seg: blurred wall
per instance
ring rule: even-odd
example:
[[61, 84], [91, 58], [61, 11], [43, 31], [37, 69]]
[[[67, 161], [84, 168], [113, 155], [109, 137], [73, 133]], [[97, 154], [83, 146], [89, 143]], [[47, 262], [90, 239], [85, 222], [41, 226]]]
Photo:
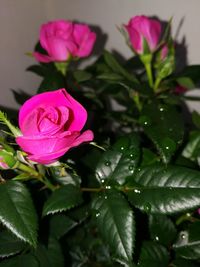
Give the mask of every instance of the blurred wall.
[[11, 89], [22, 90], [29, 94], [34, 94], [40, 81], [40, 78], [31, 73], [24, 71], [28, 66], [35, 63], [35, 60], [25, 55], [26, 52], [32, 51], [38, 38], [40, 24], [50, 20], [62, 18], [86, 23], [101, 28], [101, 33], [97, 40], [97, 46], [102, 50], [102, 45], [106, 40], [105, 48], [112, 50], [116, 50], [126, 57], [131, 56], [131, 52], [125, 44], [124, 39], [118, 31], [116, 27], [128, 22], [129, 18], [135, 15], [142, 14], [152, 16], [156, 16], [162, 20], [167, 20], [173, 16], [173, 21], [172, 26], [174, 35], [178, 34], [177, 38], [180, 43], [184, 37], [188, 51], [188, 62], [194, 64], [200, 63], [200, 0], [192, 0], [188, 1], [184, 0], [105, 0], [9, 0], [0, 0], [0, 59], [0, 106], [17, 107]]

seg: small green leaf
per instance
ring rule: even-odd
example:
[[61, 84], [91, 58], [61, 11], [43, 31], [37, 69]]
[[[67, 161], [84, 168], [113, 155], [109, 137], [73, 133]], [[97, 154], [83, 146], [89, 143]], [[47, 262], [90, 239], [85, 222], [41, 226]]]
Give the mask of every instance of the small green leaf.
[[192, 89], [195, 88], [195, 84], [193, 82], [191, 78], [187, 77], [181, 77], [177, 78], [177, 80], [178, 84], [188, 89]]
[[107, 52], [109, 51], [104, 51], [104, 58], [107, 64], [112, 70], [115, 73], [121, 74], [123, 76], [127, 79], [135, 83], [138, 83], [138, 81], [134, 75], [134, 74], [127, 72], [125, 68], [121, 66], [111, 53]]
[[5, 258], [3, 257], [8, 257], [12, 255], [14, 255], [18, 253], [23, 250], [26, 246], [26, 244], [20, 240], [18, 239], [14, 235], [7, 231], [2, 231], [4, 232], [0, 232], [0, 257]]
[[167, 267], [169, 262], [169, 254], [166, 249], [166, 248], [162, 246], [157, 243], [149, 241], [145, 241], [142, 246], [141, 253], [138, 266], [143, 267]]
[[107, 193], [99, 195], [93, 201], [92, 206], [95, 212], [96, 220], [99, 231], [102, 237], [113, 253], [113, 258], [117, 261], [130, 267], [133, 266], [132, 262], [132, 258], [135, 236], [135, 225], [134, 220], [133, 213], [126, 200], [120, 193], [113, 191]]
[[166, 167], [162, 165], [152, 165], [141, 168], [138, 171], [134, 176], [130, 178], [130, 183], [132, 186], [126, 188], [126, 193], [131, 203], [142, 210], [148, 213], [161, 214], [167, 214], [184, 211], [190, 209], [196, 208], [200, 206], [200, 175], [199, 171], [194, 170], [187, 168], [175, 166], [170, 166]]
[[82, 82], [90, 80], [92, 77], [91, 73], [88, 72], [83, 70], [77, 70], [73, 72], [74, 77], [78, 82]]
[[199, 232], [200, 226], [200, 222], [196, 222], [189, 226], [188, 231], [181, 231], [179, 237], [177, 241], [173, 246], [174, 250], [175, 250], [177, 255], [186, 259], [190, 259], [192, 260], [199, 259], [200, 251], [200, 230]]
[[199, 265], [194, 263], [194, 262], [190, 260], [183, 259], [179, 258], [181, 259], [175, 259], [172, 264], [172, 267], [198, 267]]
[[171, 219], [168, 217], [164, 215], [150, 215], [149, 218], [149, 227], [150, 235], [153, 240], [158, 242], [165, 246], [170, 246], [175, 239], [177, 234], [177, 231]]
[[140, 156], [140, 144], [138, 136], [134, 134], [128, 135], [121, 138], [107, 151], [101, 157], [96, 169], [96, 176], [97, 180], [101, 183], [107, 182], [109, 181], [115, 183], [123, 184], [128, 176], [131, 176], [134, 172], [139, 162]]
[[79, 188], [69, 184], [70, 185], [63, 186], [58, 189], [54, 191], [47, 201], [45, 203], [43, 209], [43, 216], [60, 212], [68, 210], [80, 204], [82, 200], [81, 196], [81, 192]]
[[22, 183], [14, 181], [9, 181], [0, 185], [0, 194], [1, 198], [0, 205], [0, 219], [1, 223], [5, 225], [10, 231], [14, 233], [17, 237], [33, 246], [36, 246], [37, 238], [37, 216], [29, 193], [25, 186]]
[[107, 81], [116, 82], [121, 81], [123, 80], [123, 76], [120, 75], [116, 73], [110, 72], [112, 73], [104, 73], [100, 75], [97, 76], [98, 79], [107, 80]]
[[57, 215], [52, 216], [50, 220], [50, 231], [51, 235], [58, 239], [59, 239], [69, 231], [77, 225], [77, 222], [76, 222], [65, 215], [61, 214], [57, 214]]
[[200, 156], [200, 132], [198, 131], [194, 131], [190, 133], [189, 141], [183, 151], [182, 154], [184, 157], [189, 159], [193, 161], [198, 161], [198, 159]]
[[20, 255], [16, 257], [2, 261], [0, 264], [1, 267], [28, 267], [26, 266], [33, 267], [40, 267], [40, 266], [37, 260], [34, 256], [30, 254], [25, 254], [27, 255]]
[[199, 130], [200, 128], [200, 115], [197, 111], [193, 111], [192, 114], [192, 120], [195, 125]]
[[139, 120], [141, 125], [143, 126], [144, 131], [147, 136], [155, 145], [160, 154], [162, 159], [164, 163], [169, 163], [169, 162], [176, 151], [178, 147], [182, 142], [184, 133], [183, 119], [181, 115], [174, 106], [170, 105], [156, 104], [150, 103], [143, 108], [142, 114]]

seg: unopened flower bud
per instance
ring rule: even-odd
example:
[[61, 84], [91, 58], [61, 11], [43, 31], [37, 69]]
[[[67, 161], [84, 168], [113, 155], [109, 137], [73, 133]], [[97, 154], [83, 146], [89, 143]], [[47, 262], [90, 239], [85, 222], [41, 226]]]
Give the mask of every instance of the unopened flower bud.
[[2, 146], [0, 146], [0, 169], [9, 169], [14, 167], [17, 161], [12, 153], [7, 151], [2, 148]]

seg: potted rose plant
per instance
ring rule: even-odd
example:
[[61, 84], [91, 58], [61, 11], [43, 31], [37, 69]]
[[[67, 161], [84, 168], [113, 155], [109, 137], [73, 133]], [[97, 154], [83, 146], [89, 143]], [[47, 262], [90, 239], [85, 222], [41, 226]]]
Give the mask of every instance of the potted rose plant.
[[200, 79], [200, 66], [187, 66], [177, 71], [176, 64], [176, 47], [170, 32], [171, 20], [164, 29], [160, 21], [144, 16], [135, 16], [119, 30], [134, 53], [134, 57], [121, 63], [112, 53], [106, 51], [91, 65], [82, 70], [75, 67], [77, 61], [90, 55], [98, 37], [87, 25], [63, 20], [53, 21], [41, 26], [39, 42], [33, 55], [39, 63], [27, 69], [43, 77], [37, 94], [24, 102], [20, 109], [18, 118], [19, 129], [2, 110], [0, 119], [6, 130], [0, 140], [0, 166], [1, 170], [0, 191], [0, 220], [1, 224], [0, 241], [0, 266], [86, 266], [96, 267], [105, 266], [178, 267], [199, 266], [200, 258], [200, 220], [198, 208], [200, 207], [200, 174], [199, 170], [200, 132], [200, 116], [197, 111], [189, 115], [189, 121], [185, 119], [183, 114], [184, 92], [196, 87]]

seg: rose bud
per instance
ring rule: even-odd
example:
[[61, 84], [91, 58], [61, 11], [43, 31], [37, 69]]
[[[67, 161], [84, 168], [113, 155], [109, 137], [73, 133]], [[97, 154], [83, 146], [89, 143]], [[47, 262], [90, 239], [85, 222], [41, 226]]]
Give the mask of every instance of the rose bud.
[[154, 52], [156, 49], [158, 45], [161, 35], [161, 23], [158, 21], [154, 19], [149, 18], [145, 16], [136, 16], [132, 18], [131, 18], [127, 26], [126, 24], [125, 27], [129, 35], [130, 41], [134, 51], [138, 54], [144, 54], [146, 53], [145, 48], [145, 40], [148, 47], [148, 53], [150, 52]]
[[40, 43], [42, 47], [47, 52], [47, 56], [38, 52], [33, 53], [37, 61], [45, 63], [52, 62], [60, 62], [67, 61], [71, 57], [79, 57], [81, 58], [89, 56], [93, 48], [96, 38], [96, 34], [90, 30], [88, 26], [84, 24], [76, 24], [69, 21], [63, 20], [55, 20], [57, 21], [52, 21], [42, 25], [40, 31]]
[[4, 150], [2, 146], [0, 146], [0, 169], [8, 169], [13, 168], [17, 161], [12, 153], [5, 150]]
[[21, 148], [28, 154], [28, 159], [41, 164], [50, 164], [54, 162], [63, 155], [71, 148], [79, 145], [79, 144], [93, 140], [93, 135], [92, 131], [88, 130], [81, 133], [81, 131], [85, 124], [87, 119], [87, 113], [83, 106], [67, 93], [65, 89], [60, 89], [60, 90], [42, 93], [34, 96], [24, 103], [21, 108], [19, 114], [19, 126], [23, 136], [16, 137], [16, 141]]

